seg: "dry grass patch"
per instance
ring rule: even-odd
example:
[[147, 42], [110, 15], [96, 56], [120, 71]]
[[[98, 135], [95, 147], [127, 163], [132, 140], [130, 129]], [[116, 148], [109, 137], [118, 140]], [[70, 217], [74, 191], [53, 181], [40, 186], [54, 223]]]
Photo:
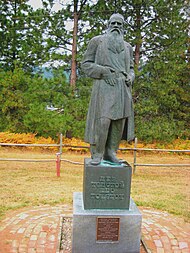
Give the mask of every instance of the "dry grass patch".
[[[17, 209], [26, 206], [33, 206], [47, 204], [54, 205], [58, 203], [63, 203], [72, 204], [72, 193], [78, 191], [82, 191], [83, 169], [83, 165], [75, 165], [68, 163], [62, 162], [61, 169], [61, 177], [57, 179], [55, 162], [46, 163], [4, 162], [0, 161], [0, 185], [1, 189], [0, 196], [0, 214], [2, 218], [6, 210]], [[190, 168], [186, 167], [177, 168], [137, 167], [136, 173], [132, 179], [132, 196], [136, 203], [140, 205], [160, 209], [182, 216], [188, 220], [189, 218], [189, 208], [188, 204], [189, 198], [189, 188]], [[139, 154], [137, 158], [138, 163], [179, 163], [188, 164], [190, 160], [188, 156], [152, 154]], [[55, 154], [50, 152], [40, 151], [33, 151], [10, 149], [0, 148], [0, 157], [25, 158], [51, 159], [55, 158]], [[62, 158], [83, 163], [84, 158], [89, 156], [89, 154], [64, 153]], [[132, 164], [133, 158], [132, 154], [126, 153], [124, 154], [119, 154], [119, 156], [126, 159]]]
[[[168, 211], [175, 214], [190, 218], [189, 213], [189, 201], [190, 193], [189, 189], [190, 183], [190, 167], [137, 167], [137, 173], [133, 177], [132, 196], [133, 194], [134, 198], [139, 205], [148, 206]], [[141, 163], [155, 163], [160, 164], [164, 163], [171, 164], [189, 164], [190, 160], [189, 156], [171, 155], [166, 155], [160, 154], [154, 155], [150, 155], [140, 154], [137, 159]]]

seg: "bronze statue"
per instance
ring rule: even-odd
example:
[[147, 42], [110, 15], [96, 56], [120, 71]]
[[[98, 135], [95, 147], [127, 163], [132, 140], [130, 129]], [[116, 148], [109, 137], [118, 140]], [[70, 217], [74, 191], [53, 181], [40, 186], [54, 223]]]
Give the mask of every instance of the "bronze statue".
[[134, 139], [134, 121], [133, 104], [131, 91], [133, 82], [135, 77], [134, 71], [133, 52], [131, 45], [123, 40], [124, 29], [124, 17], [119, 14], [113, 14], [109, 19], [107, 32], [103, 35], [97, 36], [90, 41], [82, 63], [82, 69], [86, 75], [94, 79], [94, 81], [87, 118], [85, 136], [85, 141], [90, 143], [91, 155], [92, 157], [91, 164], [96, 165], [100, 164], [102, 159], [106, 160], [110, 162], [119, 164], [122, 162], [116, 156], [120, 141], [124, 139], [129, 141]]

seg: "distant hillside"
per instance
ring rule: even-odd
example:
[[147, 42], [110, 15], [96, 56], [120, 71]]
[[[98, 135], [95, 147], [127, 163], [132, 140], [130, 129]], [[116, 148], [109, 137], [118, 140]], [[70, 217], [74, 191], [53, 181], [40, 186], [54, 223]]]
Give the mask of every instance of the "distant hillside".
[[[39, 73], [45, 78], [49, 79], [53, 78], [53, 72], [52, 68], [49, 68], [49, 69], [46, 67], [37, 67], [34, 69], [34, 73]], [[65, 76], [67, 81], [71, 80], [70, 79], [70, 70], [66, 70], [68, 71], [63, 71], [63, 72]]]

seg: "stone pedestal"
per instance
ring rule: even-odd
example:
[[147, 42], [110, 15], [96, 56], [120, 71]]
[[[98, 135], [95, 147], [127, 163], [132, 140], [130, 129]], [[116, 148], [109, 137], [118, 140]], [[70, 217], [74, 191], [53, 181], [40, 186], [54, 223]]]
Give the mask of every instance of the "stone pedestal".
[[136, 253], [140, 253], [140, 239], [141, 223], [142, 217], [138, 209], [131, 198], [130, 203], [129, 210], [100, 210], [96, 209], [86, 210], [84, 208], [83, 198], [82, 193], [74, 193], [73, 204], [73, 228], [72, 249], [72, 253]]
[[129, 209], [130, 202], [130, 198], [131, 180], [132, 169], [130, 165], [111, 165], [104, 163], [97, 166], [94, 166], [90, 164], [91, 159], [85, 159], [84, 168], [83, 187], [83, 191], [84, 209]]
[[133, 201], [130, 197], [131, 181], [131, 177], [132, 169], [130, 165], [126, 164], [119, 165], [109, 164], [104, 162], [96, 166], [91, 165], [90, 159], [85, 159], [84, 170], [83, 189], [83, 193], [74, 193], [73, 204], [73, 223], [72, 246], [72, 253], [139, 253], [140, 251], [141, 223], [142, 217], [138, 209]]

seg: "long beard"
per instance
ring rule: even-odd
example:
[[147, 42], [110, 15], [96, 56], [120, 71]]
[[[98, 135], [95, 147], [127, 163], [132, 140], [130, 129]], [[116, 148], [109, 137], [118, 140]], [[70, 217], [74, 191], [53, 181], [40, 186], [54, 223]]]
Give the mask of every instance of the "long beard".
[[111, 50], [116, 52], [119, 53], [124, 49], [124, 41], [122, 32], [118, 29], [117, 30], [111, 29], [113, 30], [108, 31], [108, 36], [109, 40], [108, 41], [109, 47]]

